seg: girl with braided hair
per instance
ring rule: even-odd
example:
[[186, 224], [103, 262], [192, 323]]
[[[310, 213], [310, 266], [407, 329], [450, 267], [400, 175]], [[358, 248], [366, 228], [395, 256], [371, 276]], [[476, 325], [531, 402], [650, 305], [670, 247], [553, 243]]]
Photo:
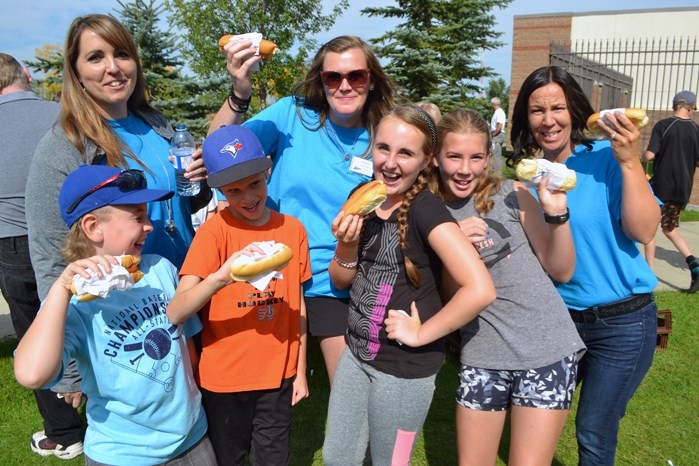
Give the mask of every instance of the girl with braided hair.
[[[470, 321], [495, 298], [494, 287], [486, 268], [441, 201], [430, 189], [436, 183], [432, 163], [436, 148], [436, 128], [430, 117], [416, 106], [398, 106], [379, 122], [373, 147], [374, 178], [383, 180], [387, 187], [387, 198], [375, 211], [364, 218], [340, 212], [330, 227], [338, 242], [329, 271], [334, 284], [341, 289], [350, 288], [350, 308], [345, 350], [340, 360], [331, 391], [323, 458], [326, 465], [361, 464], [369, 444], [372, 465], [409, 464], [414, 445], [432, 400], [435, 377], [444, 360], [444, 337]], [[441, 282], [449, 284], [451, 299], [442, 304], [438, 289]]]

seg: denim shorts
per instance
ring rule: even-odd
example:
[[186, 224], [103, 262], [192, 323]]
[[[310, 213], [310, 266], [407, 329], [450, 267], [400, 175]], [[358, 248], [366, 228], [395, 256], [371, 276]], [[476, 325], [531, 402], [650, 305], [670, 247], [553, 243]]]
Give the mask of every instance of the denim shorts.
[[582, 353], [575, 353], [547, 366], [525, 370], [492, 370], [462, 365], [459, 376], [460, 381], [456, 396], [457, 403], [467, 408], [479, 411], [503, 411], [512, 406], [565, 410], [570, 408], [576, 384], [577, 363]]

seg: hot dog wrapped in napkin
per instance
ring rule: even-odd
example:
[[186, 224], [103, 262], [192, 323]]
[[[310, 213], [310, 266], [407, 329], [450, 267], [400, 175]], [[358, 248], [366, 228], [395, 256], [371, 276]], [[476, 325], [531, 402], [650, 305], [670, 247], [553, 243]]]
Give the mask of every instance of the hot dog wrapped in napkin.
[[91, 272], [91, 277], [87, 279], [79, 275], [74, 275], [71, 287], [72, 293], [76, 296], [79, 301], [87, 301], [101, 297], [104, 298], [108, 296], [110, 291], [117, 290], [128, 291], [133, 287], [135, 283], [143, 277], [143, 273], [137, 268], [141, 258], [129, 255], [123, 255], [116, 258], [120, 265], [112, 265], [110, 273], [106, 273], [101, 266], [103, 276], [100, 279], [97, 274]]
[[568, 168], [565, 164], [551, 162], [544, 159], [522, 159], [515, 168], [515, 172], [518, 179], [531, 187], [537, 187], [543, 176], [548, 176], [548, 183], [547, 188], [550, 190], [561, 190], [568, 191], [574, 188], [576, 184], [576, 175], [575, 171]]

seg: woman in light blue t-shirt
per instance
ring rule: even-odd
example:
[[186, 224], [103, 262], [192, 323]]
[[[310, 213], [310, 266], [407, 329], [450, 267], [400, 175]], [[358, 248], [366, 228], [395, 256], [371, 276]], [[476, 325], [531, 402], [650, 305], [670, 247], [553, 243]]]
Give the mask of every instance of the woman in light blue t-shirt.
[[[269, 183], [268, 205], [272, 208], [302, 221], [308, 233], [313, 276], [304, 289], [310, 333], [319, 338], [329, 377], [331, 381], [344, 346], [344, 335], [347, 328], [348, 293], [333, 286], [328, 276], [328, 267], [334, 256], [336, 241], [329, 226], [353, 188], [372, 178], [372, 164], [369, 149], [378, 120], [393, 107], [393, 85], [382, 69], [372, 49], [360, 38], [352, 36], [339, 36], [324, 44], [316, 54], [305, 78], [294, 87], [293, 96], [281, 99], [244, 123], [256, 133], [273, 162]], [[225, 47], [227, 68], [233, 82], [229, 96], [210, 125], [211, 131], [228, 124], [240, 124], [249, 105], [252, 92], [250, 70], [260, 59], [250, 41], [234, 37]]]

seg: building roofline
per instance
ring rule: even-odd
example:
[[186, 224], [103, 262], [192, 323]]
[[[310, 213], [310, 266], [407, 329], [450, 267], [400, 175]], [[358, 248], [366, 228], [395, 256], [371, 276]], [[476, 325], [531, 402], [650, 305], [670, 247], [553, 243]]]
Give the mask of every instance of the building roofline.
[[624, 10], [610, 10], [602, 11], [580, 12], [565, 12], [543, 13], [536, 14], [514, 15], [514, 19], [523, 18], [551, 17], [560, 16], [607, 16], [623, 14], [655, 13], [666, 12], [676, 12], [699, 11], [699, 7], [668, 7], [666, 8], [632, 9]]

